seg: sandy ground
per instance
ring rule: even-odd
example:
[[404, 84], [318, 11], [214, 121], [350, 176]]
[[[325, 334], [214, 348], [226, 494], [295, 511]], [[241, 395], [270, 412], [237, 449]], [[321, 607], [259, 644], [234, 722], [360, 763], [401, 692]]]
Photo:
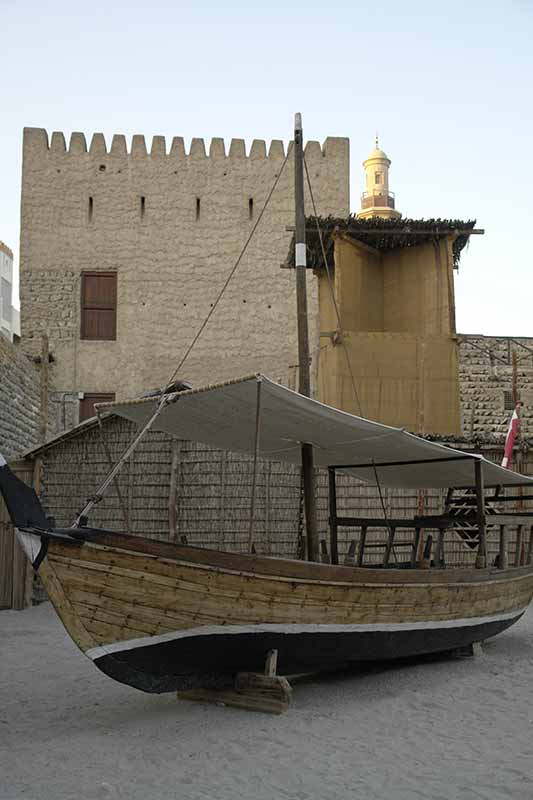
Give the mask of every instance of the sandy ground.
[[0, 611], [0, 800], [91, 800], [98, 798], [126, 798], [130, 800], [162, 800], [168, 798], [228, 800], [247, 799], [334, 800], [474, 799], [533, 798], [533, 612], [508, 632], [487, 643], [482, 657], [462, 660], [444, 658], [380, 666], [325, 677], [295, 686], [293, 707], [281, 717], [177, 701], [173, 695], [146, 695], [118, 684], [97, 671], [73, 645], [48, 603], [23, 612]]

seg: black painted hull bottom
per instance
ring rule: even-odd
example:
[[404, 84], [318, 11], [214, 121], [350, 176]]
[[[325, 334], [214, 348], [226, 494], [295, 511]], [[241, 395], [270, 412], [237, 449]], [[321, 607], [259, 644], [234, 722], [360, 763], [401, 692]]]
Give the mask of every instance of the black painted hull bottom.
[[400, 631], [289, 633], [268, 632], [196, 635], [167, 642], [142, 645], [94, 658], [95, 665], [106, 674], [116, 680], [146, 692], [161, 693], [200, 687], [222, 688], [231, 685], [236, 671], [263, 671], [266, 652], [271, 649], [278, 649], [278, 673], [284, 675], [312, 672], [344, 666], [350, 663], [398, 659], [450, 650], [492, 637], [511, 626], [522, 616], [523, 611], [514, 618], [461, 627], [404, 630]]

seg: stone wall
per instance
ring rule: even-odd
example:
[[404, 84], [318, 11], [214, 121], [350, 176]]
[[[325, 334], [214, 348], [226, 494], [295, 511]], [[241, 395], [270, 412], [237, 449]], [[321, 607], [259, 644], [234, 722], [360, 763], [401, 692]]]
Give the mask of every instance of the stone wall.
[[512, 391], [513, 379], [512, 352], [516, 353], [517, 388], [522, 405], [522, 434], [524, 438], [533, 437], [533, 338], [494, 337], [475, 335], [459, 335], [460, 397], [463, 435], [470, 438], [477, 436], [483, 438], [490, 437], [501, 440], [505, 437], [512, 412]]
[[[182, 138], [175, 138], [169, 151], [163, 137], [154, 137], [149, 153], [143, 136], [134, 136], [128, 152], [124, 135], [115, 135], [109, 148], [101, 134], [94, 135], [89, 149], [83, 134], [73, 133], [68, 149], [60, 132], [49, 137], [43, 129], [24, 130], [21, 223], [21, 320], [23, 348], [34, 354], [39, 351], [40, 333], [47, 333], [54, 358], [53, 379], [58, 392], [116, 393], [117, 400], [166, 383], [217, 297], [253, 227], [278, 176], [278, 186], [228, 289], [179, 376], [199, 385], [260, 371], [293, 386], [297, 362], [294, 272], [280, 268], [287, 255], [294, 215], [293, 188], [293, 160], [281, 141], [272, 141], [268, 152], [264, 141], [254, 141], [247, 155], [243, 140], [233, 140], [227, 153], [222, 139], [212, 139], [207, 156], [203, 139], [194, 139], [187, 154]], [[349, 141], [341, 138], [328, 138], [323, 145], [308, 141], [305, 152], [319, 214], [346, 216], [349, 210]], [[82, 271], [116, 271], [118, 284], [117, 341], [80, 340], [80, 283]], [[309, 273], [311, 323], [314, 346], [318, 349], [317, 280]]]
[[[16, 458], [31, 447], [36, 446], [40, 439], [40, 379], [38, 369], [31, 359], [23, 353], [19, 346], [14, 345], [0, 335], [0, 452], [8, 459]], [[52, 436], [57, 429], [56, 406], [50, 402], [49, 411], [49, 431]]]

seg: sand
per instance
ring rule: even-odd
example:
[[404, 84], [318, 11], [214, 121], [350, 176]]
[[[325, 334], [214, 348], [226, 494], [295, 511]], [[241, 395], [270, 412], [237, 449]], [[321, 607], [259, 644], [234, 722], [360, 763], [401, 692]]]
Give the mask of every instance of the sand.
[[483, 655], [472, 659], [441, 658], [383, 665], [326, 676], [295, 686], [293, 707], [281, 717], [177, 701], [174, 695], [148, 695], [120, 685], [98, 672], [70, 641], [49, 603], [22, 612], [0, 611], [0, 800], [91, 800], [98, 798], [126, 798], [130, 800], [162, 800], [168, 798], [228, 800], [309, 800], [460, 799], [533, 798], [533, 611], [511, 630], [486, 643]]

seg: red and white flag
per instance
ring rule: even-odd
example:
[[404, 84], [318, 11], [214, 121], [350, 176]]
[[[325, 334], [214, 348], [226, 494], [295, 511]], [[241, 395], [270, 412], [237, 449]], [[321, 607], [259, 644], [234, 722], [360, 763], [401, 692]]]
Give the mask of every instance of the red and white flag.
[[501, 466], [505, 468], [510, 468], [514, 444], [520, 428], [520, 409], [521, 403], [519, 402], [515, 405], [515, 409], [511, 418], [506, 438], [504, 453], [504, 456], [502, 460]]

